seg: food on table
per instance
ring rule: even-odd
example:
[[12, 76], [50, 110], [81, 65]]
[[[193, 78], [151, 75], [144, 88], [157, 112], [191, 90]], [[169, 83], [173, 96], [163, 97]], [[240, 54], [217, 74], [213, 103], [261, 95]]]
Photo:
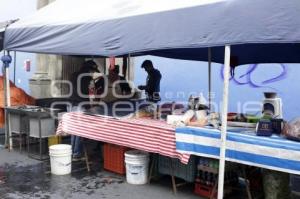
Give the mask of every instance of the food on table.
[[177, 127], [187, 126], [205, 126], [207, 122], [207, 121], [206, 117], [200, 118], [199, 119], [199, 114], [197, 119], [196, 114], [197, 113], [193, 110], [189, 110], [183, 115], [168, 115], [167, 118], [167, 123], [173, 125]]
[[187, 122], [187, 125], [190, 126], [203, 127], [207, 125], [208, 121], [205, 117], [205, 119], [203, 118], [204, 119], [194, 120], [196, 121], [191, 121]]
[[236, 121], [237, 117], [237, 113], [228, 113], [227, 116], [227, 121]]
[[170, 115], [182, 115], [184, 111], [184, 107], [185, 108], [183, 104], [179, 104], [175, 102], [165, 102], [158, 106], [158, 118], [163, 119], [167, 119], [167, 116]]
[[220, 117], [219, 113], [215, 112], [213, 112], [209, 114], [208, 117], [208, 125], [213, 126], [215, 128], [219, 128], [220, 124]]
[[256, 123], [259, 121], [260, 117], [254, 116], [255, 115], [250, 115], [239, 113], [234, 113], [230, 112], [232, 113], [228, 113], [227, 117], [227, 121], [238, 122]]
[[248, 115], [246, 115], [247, 122], [250, 123], [257, 123], [259, 121], [260, 117]]
[[138, 118], [151, 118], [155, 115], [153, 113], [145, 111], [146, 110], [139, 110], [139, 111], [135, 113], [135, 116]]
[[182, 121], [183, 115], [167, 115], [167, 124], [168, 124], [176, 126], [184, 126], [184, 123]]
[[146, 107], [142, 109], [140, 109], [134, 113], [133, 118], [152, 118], [152, 119], [156, 116], [156, 112], [153, 108], [153, 110], [148, 107], [148, 108]]
[[182, 121], [184, 124], [188, 124], [188, 122], [190, 122], [195, 117], [195, 113], [194, 110], [188, 110], [184, 115], [183, 114]]

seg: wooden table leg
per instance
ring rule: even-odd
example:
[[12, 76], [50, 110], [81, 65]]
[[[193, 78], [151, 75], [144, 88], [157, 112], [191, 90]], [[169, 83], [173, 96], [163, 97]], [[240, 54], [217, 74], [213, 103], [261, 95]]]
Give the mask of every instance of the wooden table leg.
[[23, 139], [22, 138], [22, 134], [20, 130], [19, 134], [20, 132], [19, 137], [19, 144], [20, 154], [22, 151], [22, 143]]
[[87, 151], [86, 146], [87, 145], [83, 144], [84, 153], [85, 159], [87, 170], [89, 172], [90, 172], [90, 168], [88, 155]]
[[173, 192], [176, 196], [177, 194], [177, 188], [175, 178], [173, 175], [171, 176], [172, 182]]
[[155, 162], [153, 161], [155, 161], [154, 158], [153, 158], [151, 162], [149, 173], [148, 182], [148, 184], [150, 184], [152, 177], [152, 175], [154, 167]]
[[243, 176], [245, 180], [246, 188], [248, 199], [252, 199], [251, 190], [250, 189], [250, 185], [246, 175], [245, 166], [242, 166], [242, 168]]
[[210, 196], [210, 199], [214, 199], [215, 198], [215, 194], [218, 186], [218, 180], [216, 180], [216, 182], [214, 186], [213, 187], [212, 192]]

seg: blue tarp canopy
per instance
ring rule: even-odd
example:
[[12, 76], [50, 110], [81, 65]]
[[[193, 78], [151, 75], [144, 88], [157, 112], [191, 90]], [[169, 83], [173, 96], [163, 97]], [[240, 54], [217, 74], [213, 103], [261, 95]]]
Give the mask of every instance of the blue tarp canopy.
[[8, 20], [10, 21], [6, 21], [0, 22], [0, 51], [2, 51], [3, 47], [4, 37], [4, 33], [7, 26], [12, 23], [16, 21], [17, 20]]
[[224, 45], [231, 45], [232, 55], [237, 57], [239, 64], [258, 63], [300, 63], [300, 0], [279, 1], [275, 0], [164, 0], [157, 2], [146, 0], [100, 0], [57, 0], [31, 16], [9, 26], [5, 33], [4, 49], [27, 52], [72, 55], [113, 56], [120, 56], [129, 54], [133, 56], [144, 55], [153, 55], [179, 59], [207, 61], [207, 47], [211, 47], [212, 55], [212, 61], [220, 63], [224, 62]]

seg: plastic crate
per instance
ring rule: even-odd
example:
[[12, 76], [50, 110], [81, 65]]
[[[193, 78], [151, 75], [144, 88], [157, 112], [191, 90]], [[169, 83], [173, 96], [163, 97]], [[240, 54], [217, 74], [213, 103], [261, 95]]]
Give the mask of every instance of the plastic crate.
[[211, 195], [213, 199], [214, 198], [217, 198], [217, 192], [216, 190], [213, 196], [212, 196], [213, 188], [213, 186], [208, 186], [203, 184], [197, 183], [195, 183], [195, 186], [194, 193], [200, 196], [207, 198], [211, 198]]
[[159, 155], [158, 166], [159, 173], [163, 174], [168, 175], [174, 176], [182, 179], [188, 182], [194, 182], [196, 174], [196, 158], [195, 156], [191, 156], [189, 161], [188, 164], [185, 164], [181, 163], [179, 159], [176, 159], [164, 156]]
[[292, 175], [291, 173], [290, 178], [290, 185], [291, 191], [297, 192], [300, 193], [300, 175]]
[[104, 144], [103, 149], [104, 165], [104, 169], [123, 175], [126, 173], [125, 165], [124, 160], [124, 153], [129, 149], [126, 147], [110, 144]]

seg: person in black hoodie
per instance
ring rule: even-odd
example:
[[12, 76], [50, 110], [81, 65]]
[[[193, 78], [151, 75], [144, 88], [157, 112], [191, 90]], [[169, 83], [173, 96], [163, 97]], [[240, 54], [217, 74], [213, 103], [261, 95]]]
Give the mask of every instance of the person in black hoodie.
[[[79, 71], [73, 73], [71, 78], [72, 86], [73, 86], [71, 98], [73, 107], [72, 106], [72, 111], [84, 111], [90, 108], [90, 104], [86, 104], [83, 106], [79, 106], [81, 102], [89, 102], [89, 86], [93, 80], [93, 73], [101, 73], [98, 69], [97, 65], [94, 61], [90, 60], [85, 62], [84, 63], [82, 67], [81, 67]], [[73, 159], [76, 160], [80, 158], [82, 154], [82, 145], [81, 138], [78, 136], [71, 135], [71, 142], [73, 155]], [[95, 83], [95, 88], [98, 89], [102, 89], [104, 86], [104, 79], [102, 78]]]
[[148, 74], [146, 82], [146, 85], [142, 85], [138, 86], [138, 89], [143, 90], [145, 90], [147, 98], [148, 101], [156, 103], [161, 100], [159, 92], [160, 92], [160, 82], [162, 77], [160, 71], [154, 68], [151, 60], [146, 60], [143, 62], [141, 67], [145, 69], [145, 70]]
[[[91, 82], [93, 79], [93, 73], [100, 73], [100, 72], [97, 65], [94, 61], [90, 60], [85, 62], [84, 63], [82, 67], [81, 67], [79, 71], [73, 73], [71, 79], [73, 90], [71, 97], [71, 99], [73, 102], [73, 106], [76, 106], [81, 102], [89, 101], [89, 86]], [[95, 82], [95, 86], [96, 90], [103, 89], [104, 85], [104, 79], [102, 78]]]

